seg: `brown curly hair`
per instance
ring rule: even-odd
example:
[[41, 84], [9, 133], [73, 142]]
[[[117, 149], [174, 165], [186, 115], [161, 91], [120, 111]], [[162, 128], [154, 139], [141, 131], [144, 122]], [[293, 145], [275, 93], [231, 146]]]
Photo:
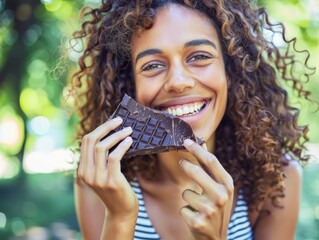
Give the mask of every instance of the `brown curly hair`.
[[[81, 119], [78, 132], [79, 139], [107, 120], [125, 93], [134, 97], [135, 93], [134, 78], [131, 67], [130, 50], [132, 35], [137, 31], [151, 28], [153, 19], [157, 9], [170, 4], [179, 4], [203, 13], [209, 18], [216, 28], [223, 48], [225, 69], [230, 80], [226, 113], [216, 131], [216, 140], [215, 154], [233, 178], [236, 186], [242, 189], [249, 205], [258, 208], [266, 198], [271, 198], [274, 205], [279, 207], [284, 189], [283, 182], [284, 176], [282, 167], [291, 157], [305, 163], [309, 157], [302, 155], [307, 139], [308, 127], [297, 125], [299, 110], [289, 105], [287, 91], [279, 85], [280, 78], [291, 84], [298, 96], [309, 99], [310, 92], [304, 89], [303, 84], [314, 70], [307, 65], [309, 55], [308, 51], [297, 51], [295, 47], [296, 39], [287, 40], [285, 36], [285, 27], [281, 24], [271, 24], [264, 8], [257, 8], [253, 2], [248, 0], [204, 0], [198, 1], [184, 0], [103, 0], [100, 7], [94, 9], [87, 7], [82, 10], [83, 23], [80, 31], [74, 32], [73, 38], [77, 40], [86, 39], [86, 46], [79, 60], [80, 70], [74, 74], [72, 81], [73, 90], [76, 89], [78, 109]], [[122, 171], [130, 181], [137, 170], [149, 178], [156, 175], [157, 156], [144, 156], [123, 161]], [[294, 69], [297, 63], [295, 53], [306, 53], [306, 58], [303, 64], [306, 70], [301, 77], [297, 77]], [[285, 48], [278, 48], [265, 33], [280, 34], [285, 43]]]

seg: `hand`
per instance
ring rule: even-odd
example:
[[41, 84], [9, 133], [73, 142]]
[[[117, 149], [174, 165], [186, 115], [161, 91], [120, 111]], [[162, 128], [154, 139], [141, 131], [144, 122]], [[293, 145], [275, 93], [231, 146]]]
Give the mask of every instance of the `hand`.
[[222, 166], [216, 157], [201, 146], [188, 139], [184, 141], [184, 145], [191, 154], [195, 156], [201, 166], [194, 164], [187, 160], [181, 160], [180, 165], [187, 174], [203, 189], [203, 193], [200, 194], [188, 189], [183, 192], [183, 198], [189, 205], [182, 208], [180, 212], [193, 234], [196, 240], [223, 240], [227, 238], [228, 224], [229, 224], [233, 200], [234, 187], [232, 178]]
[[[128, 221], [136, 218], [138, 211], [138, 200], [132, 188], [121, 171], [120, 161], [132, 143], [132, 138], [128, 136], [132, 133], [132, 128], [127, 128], [116, 132], [104, 139], [103, 138], [122, 123], [122, 118], [115, 118], [103, 124], [90, 133], [84, 136], [82, 141], [80, 161], [78, 169], [78, 175], [80, 179], [86, 183], [89, 187], [93, 189], [100, 198], [107, 209], [107, 217], [113, 220]], [[119, 145], [111, 152], [108, 150], [119, 143]]]

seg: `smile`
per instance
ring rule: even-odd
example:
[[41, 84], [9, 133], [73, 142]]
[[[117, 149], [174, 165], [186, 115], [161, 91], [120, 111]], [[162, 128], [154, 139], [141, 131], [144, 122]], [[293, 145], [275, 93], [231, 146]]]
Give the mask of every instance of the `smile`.
[[163, 108], [162, 111], [165, 111], [174, 116], [181, 117], [186, 116], [190, 116], [194, 115], [198, 113], [203, 109], [204, 109], [207, 103], [206, 101], [201, 101], [197, 102], [174, 106], [166, 107], [168, 108]]

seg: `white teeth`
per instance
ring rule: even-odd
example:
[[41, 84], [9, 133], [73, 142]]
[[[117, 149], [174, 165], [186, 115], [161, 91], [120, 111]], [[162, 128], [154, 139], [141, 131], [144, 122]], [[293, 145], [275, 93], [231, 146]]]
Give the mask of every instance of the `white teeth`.
[[205, 102], [200, 102], [202, 103], [195, 103], [178, 107], [176, 108], [169, 108], [165, 109], [165, 111], [172, 115], [177, 116], [190, 115], [198, 113], [200, 109], [204, 106]]
[[177, 114], [176, 109], [173, 109], [172, 112], [172, 113], [175, 117]]
[[188, 107], [186, 106], [184, 107], [183, 108], [183, 114], [188, 114], [190, 112]]
[[197, 102], [195, 105], [195, 111], [198, 111], [200, 108], [200, 106]]
[[176, 115], [179, 116], [183, 115], [183, 112], [182, 108], [177, 108], [176, 111]]

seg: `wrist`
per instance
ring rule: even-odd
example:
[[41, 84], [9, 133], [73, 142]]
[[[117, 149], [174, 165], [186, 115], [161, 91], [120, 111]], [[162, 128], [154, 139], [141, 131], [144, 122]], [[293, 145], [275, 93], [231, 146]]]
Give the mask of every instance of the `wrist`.
[[101, 240], [108, 240], [112, 239], [113, 240], [134, 239], [134, 233], [137, 219], [137, 215], [136, 217], [132, 216], [119, 217], [115, 217], [108, 214], [105, 218], [102, 236], [101, 235]]
[[108, 215], [106, 216], [105, 217], [105, 221], [111, 223], [115, 225], [131, 225], [131, 224], [135, 226], [137, 220], [137, 216], [134, 215], [130, 216], [116, 216]]
[[134, 222], [135, 225], [138, 215], [138, 210], [136, 213], [132, 213], [123, 215], [124, 214], [117, 215], [119, 214], [114, 214], [110, 211], [107, 211], [107, 214], [105, 214], [105, 221], [110, 221], [110, 222], [119, 224], [126, 223], [128, 224]]

